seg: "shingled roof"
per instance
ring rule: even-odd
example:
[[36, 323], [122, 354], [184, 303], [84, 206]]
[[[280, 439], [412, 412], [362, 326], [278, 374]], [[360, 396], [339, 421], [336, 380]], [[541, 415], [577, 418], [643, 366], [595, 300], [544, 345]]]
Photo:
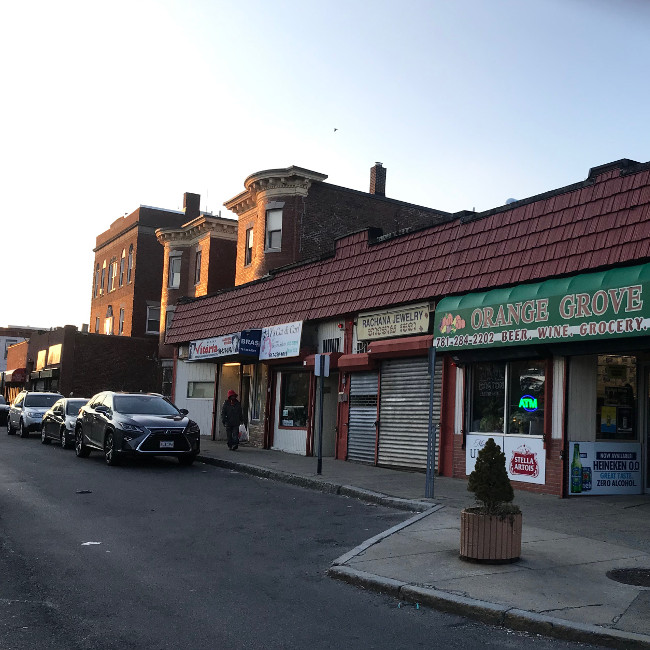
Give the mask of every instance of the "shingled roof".
[[291, 321], [328, 319], [386, 306], [484, 290], [595, 270], [610, 266], [639, 263], [650, 259], [650, 162], [641, 164], [625, 159], [592, 169], [585, 181], [482, 213], [465, 213], [445, 223], [379, 242], [374, 241], [367, 230], [338, 239], [334, 256], [277, 271], [264, 279], [206, 297], [184, 301], [177, 306], [172, 325], [166, 336], [167, 343], [178, 343]]

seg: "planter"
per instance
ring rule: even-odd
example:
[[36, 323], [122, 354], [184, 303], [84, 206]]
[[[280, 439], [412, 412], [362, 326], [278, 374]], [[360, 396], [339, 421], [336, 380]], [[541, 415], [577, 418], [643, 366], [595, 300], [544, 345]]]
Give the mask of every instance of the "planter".
[[522, 513], [509, 514], [502, 517], [495, 515], [488, 515], [478, 512], [474, 512], [470, 509], [466, 509], [461, 512], [461, 528], [460, 557], [466, 560], [493, 564], [514, 562], [519, 559], [521, 552], [522, 526]]

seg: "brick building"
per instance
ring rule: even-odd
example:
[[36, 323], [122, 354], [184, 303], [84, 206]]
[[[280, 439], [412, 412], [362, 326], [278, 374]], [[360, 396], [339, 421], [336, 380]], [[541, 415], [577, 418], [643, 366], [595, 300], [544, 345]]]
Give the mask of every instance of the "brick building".
[[245, 191], [226, 202], [225, 207], [237, 214], [239, 223], [237, 257], [236, 286], [264, 277], [270, 270], [331, 253], [335, 239], [351, 232], [370, 227], [380, 230], [385, 235], [397, 233], [432, 225], [448, 218], [448, 213], [385, 197], [386, 170], [380, 162], [371, 168], [369, 193], [325, 183], [327, 175], [294, 166], [257, 172], [244, 179]]
[[192, 360], [192, 351], [218, 349], [234, 334], [262, 330], [259, 359], [241, 363], [240, 390], [249, 410], [253, 444], [308, 455], [313, 453], [318, 412], [312, 354], [323, 353], [330, 357], [330, 376], [325, 384], [324, 447], [336, 459], [425, 471], [435, 449], [436, 470], [445, 476], [466, 477], [485, 438], [494, 437], [505, 453], [515, 488], [561, 495], [639, 493], [650, 490], [650, 434], [647, 421], [650, 404], [650, 300], [642, 295], [650, 293], [650, 164], [625, 159], [592, 168], [585, 180], [481, 213], [459, 212], [416, 230], [387, 237], [366, 229], [337, 239], [334, 250], [318, 259], [266, 273], [262, 278], [210, 296], [189, 299], [179, 304], [165, 341], [178, 347], [176, 391], [185, 399], [188, 381], [208, 383], [215, 368], [218, 388], [236, 381], [229, 364], [210, 358]]
[[9, 347], [27, 339], [34, 331], [38, 331], [39, 328], [16, 326], [11, 326], [7, 327], [0, 327], [0, 358], [0, 373], [13, 368], [7, 365], [7, 357]]

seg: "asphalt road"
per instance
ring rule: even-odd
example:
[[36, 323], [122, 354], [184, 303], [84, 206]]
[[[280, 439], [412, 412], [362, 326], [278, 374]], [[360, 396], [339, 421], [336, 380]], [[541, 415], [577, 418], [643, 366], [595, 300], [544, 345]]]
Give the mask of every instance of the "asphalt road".
[[479, 648], [575, 648], [583, 646], [491, 627], [459, 617], [402, 604], [388, 597], [364, 591], [326, 577], [330, 561], [367, 539], [405, 519], [409, 514], [200, 464], [184, 469], [171, 459], [131, 463], [115, 468], [107, 467], [99, 454], [83, 460], [56, 445], [43, 446], [38, 438], [8, 437], [3, 430], [0, 434], [0, 646], [3, 650], [152, 649], [181, 648], [193, 650], [239, 648]]

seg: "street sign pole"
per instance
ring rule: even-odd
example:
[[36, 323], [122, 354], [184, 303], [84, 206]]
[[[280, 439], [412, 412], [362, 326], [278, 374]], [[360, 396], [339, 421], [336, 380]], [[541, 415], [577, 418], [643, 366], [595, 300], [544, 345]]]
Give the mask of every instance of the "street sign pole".
[[319, 411], [318, 434], [318, 450], [317, 473], [318, 475], [322, 474], [322, 449], [323, 427], [323, 387], [325, 375], [325, 355], [321, 354], [317, 355], [318, 375], [320, 376], [319, 387]]

